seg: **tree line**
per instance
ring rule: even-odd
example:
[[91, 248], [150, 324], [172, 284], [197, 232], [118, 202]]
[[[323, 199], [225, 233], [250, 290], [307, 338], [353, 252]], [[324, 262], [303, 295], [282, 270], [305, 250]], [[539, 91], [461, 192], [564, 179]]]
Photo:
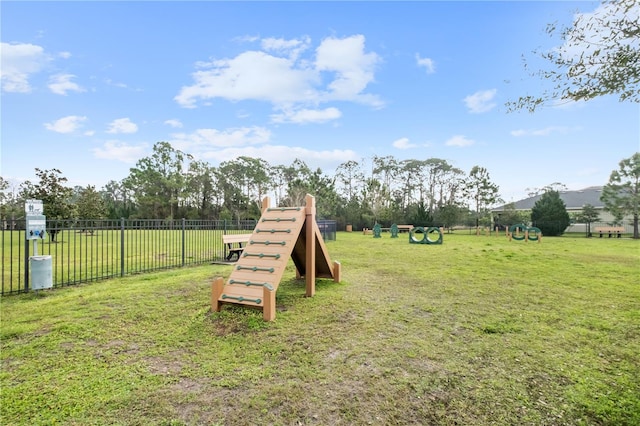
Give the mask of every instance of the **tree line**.
[[34, 169], [39, 182], [24, 181], [14, 189], [0, 177], [3, 218], [21, 218], [25, 199], [42, 199], [47, 219], [117, 219], [121, 218], [168, 219], [219, 219], [238, 220], [259, 218], [262, 199], [269, 195], [277, 206], [303, 206], [306, 193], [316, 196], [318, 218], [337, 220], [339, 226], [350, 224], [357, 228], [371, 227], [375, 224], [408, 223], [424, 225], [436, 224], [446, 226], [463, 222], [472, 225], [485, 223], [488, 219], [488, 208], [501, 201], [498, 185], [492, 182], [488, 170], [477, 165], [467, 173], [439, 158], [399, 160], [391, 155], [341, 163], [333, 175], [325, 174], [320, 168], [311, 169], [304, 161], [297, 159], [289, 165], [271, 165], [263, 159], [242, 156], [215, 167], [173, 147], [167, 141], [154, 144], [151, 156], [140, 159], [123, 180], [109, 182], [98, 191], [94, 186], [70, 187], [66, 185], [67, 180], [59, 169]]
[[[336, 220], [340, 230], [349, 223], [358, 229], [379, 223], [388, 227], [391, 223], [450, 227], [454, 225], [491, 226], [490, 208], [503, 201], [499, 194], [499, 186], [492, 182], [488, 170], [476, 165], [467, 173], [444, 160], [436, 158], [399, 160], [392, 156], [378, 156], [358, 162], [351, 160], [340, 164], [333, 175], [324, 174], [320, 168], [313, 170], [298, 158], [289, 165], [271, 165], [263, 159], [242, 156], [215, 167], [173, 147], [167, 141], [154, 144], [151, 156], [140, 159], [123, 181], [110, 181], [99, 191], [94, 186], [66, 187], [67, 180], [58, 169], [44, 170], [35, 168], [39, 182], [26, 181], [11, 189], [7, 180], [0, 177], [0, 214], [5, 219], [17, 219], [23, 216], [24, 200], [39, 199], [43, 201], [45, 214], [49, 220], [140, 219], [215, 219], [238, 220], [260, 218], [262, 198], [270, 195], [277, 206], [301, 206], [307, 193], [316, 196], [318, 218]], [[608, 209], [618, 215], [631, 214], [637, 230], [640, 165], [640, 152], [620, 162], [620, 169], [612, 172], [609, 183], [604, 187], [602, 200]], [[529, 222], [529, 214], [517, 211], [510, 203], [500, 215], [505, 224]], [[529, 194], [557, 192], [564, 185], [555, 183], [546, 187], [534, 190]]]

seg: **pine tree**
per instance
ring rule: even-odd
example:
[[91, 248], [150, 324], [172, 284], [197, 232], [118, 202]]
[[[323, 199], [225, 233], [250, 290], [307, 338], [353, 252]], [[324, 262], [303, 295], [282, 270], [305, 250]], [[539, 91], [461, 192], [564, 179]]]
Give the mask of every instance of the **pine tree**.
[[570, 218], [565, 204], [560, 197], [559, 192], [555, 191], [549, 191], [544, 193], [541, 197], [535, 204], [531, 212], [531, 219], [534, 226], [540, 229], [543, 236], [557, 236], [562, 235], [570, 223]]

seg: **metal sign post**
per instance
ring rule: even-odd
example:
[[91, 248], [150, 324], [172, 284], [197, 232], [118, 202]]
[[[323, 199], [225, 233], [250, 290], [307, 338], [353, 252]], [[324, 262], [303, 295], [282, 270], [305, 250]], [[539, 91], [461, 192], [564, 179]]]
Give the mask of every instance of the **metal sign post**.
[[[31, 267], [31, 289], [36, 290], [52, 287], [52, 265], [51, 256], [38, 256], [38, 239], [44, 239], [46, 232], [46, 216], [43, 215], [43, 204], [42, 200], [26, 200], [25, 204], [26, 224], [26, 240], [33, 240], [34, 251], [34, 255], [29, 258], [29, 263]], [[25, 290], [28, 290], [28, 277], [25, 283]]]

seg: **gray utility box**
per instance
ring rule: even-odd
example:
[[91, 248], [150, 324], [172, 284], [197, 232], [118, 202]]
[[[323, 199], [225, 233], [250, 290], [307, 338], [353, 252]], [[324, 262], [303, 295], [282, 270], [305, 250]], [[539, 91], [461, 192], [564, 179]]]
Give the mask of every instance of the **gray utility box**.
[[52, 256], [48, 255], [44, 255], [40, 256], [30, 256], [31, 278], [31, 289], [36, 290], [52, 288], [53, 284], [52, 273]]

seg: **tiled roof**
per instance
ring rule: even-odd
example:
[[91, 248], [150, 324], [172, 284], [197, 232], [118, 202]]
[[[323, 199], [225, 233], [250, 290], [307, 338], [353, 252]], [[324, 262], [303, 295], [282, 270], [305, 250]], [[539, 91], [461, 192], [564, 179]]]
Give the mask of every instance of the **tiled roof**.
[[[565, 204], [567, 210], [581, 209], [584, 205], [589, 204], [597, 208], [604, 208], [604, 204], [600, 200], [603, 186], [593, 186], [581, 190], [573, 191], [561, 191], [559, 194], [561, 199]], [[516, 210], [531, 210], [537, 201], [541, 198], [542, 194], [518, 201], [514, 203]], [[504, 211], [505, 205], [492, 209], [492, 211], [497, 212]]]

